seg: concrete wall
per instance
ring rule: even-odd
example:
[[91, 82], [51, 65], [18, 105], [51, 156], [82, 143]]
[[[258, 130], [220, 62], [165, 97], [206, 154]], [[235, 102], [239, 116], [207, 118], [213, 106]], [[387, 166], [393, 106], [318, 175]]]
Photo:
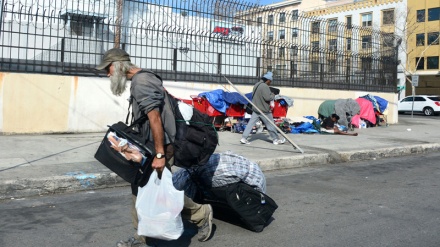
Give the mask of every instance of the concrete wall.
[[[0, 73], [0, 133], [6, 134], [86, 132], [98, 132], [106, 130], [107, 125], [120, 121], [125, 121], [128, 104], [127, 99], [129, 95], [128, 90], [121, 97], [116, 97], [111, 93], [108, 78], [97, 78], [11, 73]], [[319, 105], [325, 100], [343, 98], [356, 98], [368, 92], [344, 91], [294, 88], [277, 87], [281, 90], [281, 94], [294, 99], [294, 106], [289, 109], [287, 117], [293, 119], [308, 115], [316, 116]], [[185, 82], [171, 82], [165, 81], [164, 85], [169, 92], [178, 98], [190, 99], [190, 95], [194, 95], [216, 89], [234, 92], [234, 88], [229, 85], [191, 83]], [[369, 92], [373, 94], [384, 98], [390, 102], [388, 119], [389, 123], [397, 123], [396, 94]], [[252, 92], [252, 86], [236, 86], [243, 93]]]

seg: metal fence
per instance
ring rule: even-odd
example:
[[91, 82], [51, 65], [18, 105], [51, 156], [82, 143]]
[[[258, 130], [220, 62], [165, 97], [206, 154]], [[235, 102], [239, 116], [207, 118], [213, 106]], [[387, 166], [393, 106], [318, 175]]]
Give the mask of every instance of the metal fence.
[[0, 71], [87, 76], [98, 76], [93, 68], [99, 63], [104, 52], [116, 46], [126, 50], [132, 56], [132, 62], [141, 67], [157, 71], [165, 80], [225, 83], [227, 78], [236, 84], [252, 84], [267, 71], [273, 71], [275, 76], [273, 85], [295, 87], [391, 92], [395, 90], [397, 78], [397, 39], [393, 35], [370, 29], [304, 15], [295, 10], [285, 11], [234, 0], [160, 0], [156, 1], [142, 0], [3, 0], [0, 15]]

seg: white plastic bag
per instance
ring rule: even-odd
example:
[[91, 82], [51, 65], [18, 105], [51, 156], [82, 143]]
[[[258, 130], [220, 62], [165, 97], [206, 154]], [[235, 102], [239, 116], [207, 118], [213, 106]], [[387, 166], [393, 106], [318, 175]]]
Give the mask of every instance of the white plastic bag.
[[183, 224], [181, 216], [181, 212], [184, 204], [184, 192], [176, 190], [172, 182], [172, 175], [170, 171], [165, 168], [162, 173], [162, 177], [160, 180], [156, 171], [153, 171], [147, 184], [143, 187], [138, 187], [138, 193], [135, 207], [137, 211], [139, 223], [138, 224], [138, 235], [145, 236], [157, 239], [168, 240], [174, 240], [179, 238], [183, 232]]

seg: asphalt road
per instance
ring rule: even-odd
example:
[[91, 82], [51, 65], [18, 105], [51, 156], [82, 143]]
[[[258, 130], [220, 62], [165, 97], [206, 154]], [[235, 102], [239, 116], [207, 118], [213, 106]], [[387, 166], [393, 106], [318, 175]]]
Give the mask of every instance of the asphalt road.
[[[280, 205], [274, 216], [274, 221], [260, 233], [255, 233], [224, 221], [214, 219], [215, 228], [212, 239], [204, 243], [199, 243], [195, 238], [196, 229], [189, 224], [180, 240], [171, 242], [161, 242], [163, 246], [211, 246], [298, 246], [302, 247], [315, 246], [360, 246], [370, 247], [397, 246], [401, 247], [410, 246], [436, 247], [440, 245], [440, 171], [440, 154], [431, 154], [423, 156], [416, 156], [303, 168], [266, 173], [269, 194]], [[14, 247], [41, 246], [47, 247], [72, 246], [105, 247], [114, 245], [116, 241], [126, 238], [132, 234], [132, 229], [129, 214], [129, 187], [109, 190], [0, 201], [0, 246]]]

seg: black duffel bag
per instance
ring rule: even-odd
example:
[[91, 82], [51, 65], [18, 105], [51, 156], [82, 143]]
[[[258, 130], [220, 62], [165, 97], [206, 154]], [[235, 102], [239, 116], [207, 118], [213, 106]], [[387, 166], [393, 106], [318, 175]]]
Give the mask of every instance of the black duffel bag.
[[[214, 187], [200, 193], [204, 195], [199, 195], [199, 198], [195, 198], [196, 202], [211, 204], [214, 208], [215, 212], [219, 211], [227, 214], [229, 216], [222, 218], [226, 220], [233, 218], [234, 220], [239, 219], [246, 229], [256, 232], [260, 232], [271, 222], [272, 216], [278, 206], [272, 198], [265, 194], [257, 190], [253, 187], [243, 182], [235, 183], [220, 187]], [[201, 189], [206, 190], [206, 188]]]
[[[101, 163], [107, 167], [129, 183], [140, 186], [145, 185], [152, 172], [151, 164], [153, 159], [153, 152], [154, 148], [153, 143], [145, 143], [137, 131], [134, 124], [130, 126], [128, 126], [122, 122], [119, 122], [110, 126], [99, 147], [94, 157]], [[130, 160], [120, 152], [112, 148], [112, 144], [108, 138], [109, 134], [113, 136], [113, 132], [115, 134], [115, 138], [120, 140], [124, 139], [128, 141], [129, 145], [133, 145], [132, 148], [136, 148], [143, 156], [142, 162], [137, 162]]]

